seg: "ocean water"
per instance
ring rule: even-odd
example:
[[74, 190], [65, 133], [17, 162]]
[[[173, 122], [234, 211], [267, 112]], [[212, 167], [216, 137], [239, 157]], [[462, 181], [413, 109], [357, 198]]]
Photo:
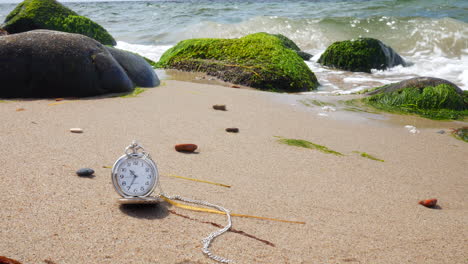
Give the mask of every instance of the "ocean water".
[[[97, 1], [60, 1], [78, 13], [88, 17], [105, 27], [116, 39], [118, 43], [117, 47], [139, 53], [157, 61], [164, 52], [179, 41], [190, 38], [236, 38], [256, 32], [280, 33], [292, 39], [301, 49], [315, 55], [312, 59], [306, 62], [316, 75], [321, 84], [319, 93], [347, 93], [402, 80], [417, 76], [427, 76], [443, 78], [455, 83], [463, 89], [468, 91], [468, 0], [311, 0], [307, 1], [293, 0], [284, 1], [274, 0], [233, 0], [227, 1], [213, 0]], [[404, 67], [399, 66], [383, 71], [374, 71], [370, 74], [364, 73], [352, 73], [324, 68], [316, 62], [327, 46], [338, 40], [355, 39], [361, 37], [371, 37], [379, 39], [397, 51], [411, 66]], [[4, 20], [6, 16], [20, 1], [8, 0], [0, 0], [0, 21]]]

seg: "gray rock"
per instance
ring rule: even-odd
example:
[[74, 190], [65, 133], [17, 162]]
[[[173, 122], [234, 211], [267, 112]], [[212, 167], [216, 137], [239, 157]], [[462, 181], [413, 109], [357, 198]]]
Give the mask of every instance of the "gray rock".
[[76, 174], [79, 176], [88, 177], [94, 174], [94, 170], [90, 168], [82, 168], [78, 170], [77, 169]]
[[136, 86], [143, 87], [152, 87], [159, 86], [160, 82], [154, 70], [150, 64], [142, 57], [136, 54], [126, 51], [110, 47], [106, 47], [106, 48], [118, 62], [122, 67], [133, 82]]
[[9, 35], [0, 38], [0, 93], [0, 97], [76, 97], [93, 96], [111, 93], [131, 92], [135, 87], [125, 71], [104, 46], [97, 41], [83, 35], [44, 30], [34, 30], [28, 32]]
[[302, 59], [306, 61], [311, 60], [309, 59], [313, 57], [313, 55], [303, 51], [296, 51], [296, 52]]
[[406, 80], [397, 83], [386, 85], [375, 90], [368, 92], [367, 95], [373, 95], [383, 93], [388, 93], [402, 89], [409, 88], [423, 89], [423, 88], [431, 86], [434, 87], [442, 84], [446, 84], [454, 87], [457, 93], [461, 95], [463, 94], [463, 90], [456, 85], [449, 81], [442, 79], [430, 77], [417, 77]]

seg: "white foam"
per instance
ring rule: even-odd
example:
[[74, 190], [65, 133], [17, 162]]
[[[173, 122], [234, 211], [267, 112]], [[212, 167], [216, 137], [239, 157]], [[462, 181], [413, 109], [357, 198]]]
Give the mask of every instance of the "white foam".
[[148, 58], [156, 62], [159, 61], [160, 58], [165, 51], [166, 51], [173, 46], [169, 45], [146, 45], [132, 44], [121, 41], [118, 41], [116, 47], [116, 48], [133, 52], [139, 54]]

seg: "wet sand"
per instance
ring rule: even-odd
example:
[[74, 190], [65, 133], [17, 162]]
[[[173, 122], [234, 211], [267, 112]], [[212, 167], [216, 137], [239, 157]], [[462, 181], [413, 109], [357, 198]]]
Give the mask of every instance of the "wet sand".
[[[237, 213], [300, 221], [305, 221], [304, 225], [234, 217], [232, 227], [258, 238], [254, 239], [238, 233], [230, 232], [215, 240], [211, 248], [214, 253], [241, 263], [464, 263], [468, 257], [467, 228], [468, 144], [449, 136], [449, 129], [467, 124], [460, 122], [435, 122], [416, 117], [403, 117], [404, 122], [394, 115], [378, 115], [369, 119], [365, 113], [345, 112], [351, 118], [334, 118], [343, 114], [340, 110], [324, 116], [317, 115], [321, 110], [299, 104], [294, 96], [170, 80], [166, 80], [161, 87], [150, 89], [134, 98], [96, 98], [83, 100], [63, 101], [55, 105], [53, 100], [12, 101], [0, 103], [0, 113], [2, 117], [0, 161], [2, 165], [0, 195], [0, 254], [27, 263], [121, 263], [215, 263], [203, 255], [201, 239], [218, 229], [208, 222], [225, 225], [225, 216], [183, 210], [164, 203], [150, 207], [122, 207], [116, 203], [118, 196], [113, 188], [109, 168], [133, 139], [137, 139], [158, 163], [163, 191], [221, 205]], [[308, 149], [279, 144], [275, 136], [307, 140], [345, 154], [338, 156]], [[198, 154], [184, 154], [174, 151], [174, 144], [193, 143], [199, 145]], [[171, 174], [228, 184], [230, 188], [166, 177]], [[439, 209], [428, 209], [418, 204], [419, 199], [439, 198]], [[76, 177], [75, 171], [83, 166], [95, 169], [95, 178]], [[365, 152], [385, 161], [381, 162], [361, 157], [353, 151]], [[404, 124], [416, 125], [421, 133], [410, 134]], [[213, 104], [226, 104], [228, 111], [212, 110]], [[238, 127], [241, 131], [237, 134], [225, 132], [226, 127]], [[83, 128], [83, 134], [70, 133], [69, 128]], [[448, 133], [435, 133], [442, 129]]]

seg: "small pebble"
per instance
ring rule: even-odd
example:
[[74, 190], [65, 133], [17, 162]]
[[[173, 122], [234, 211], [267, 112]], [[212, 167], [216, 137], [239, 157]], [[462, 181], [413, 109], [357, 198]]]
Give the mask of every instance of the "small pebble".
[[55, 98], [55, 101], [63, 101], [65, 99], [63, 98]]
[[430, 199], [426, 200], [423, 200], [419, 201], [419, 205], [420, 204], [426, 207], [431, 208], [435, 207], [437, 203], [437, 199]]
[[239, 88], [241, 87], [237, 85], [233, 85], [230, 87], [235, 88]]
[[437, 131], [436, 133], [443, 134], [445, 134], [445, 130], [439, 130], [441, 131]]
[[237, 128], [226, 128], [226, 131], [229, 132], [234, 133], [238, 133], [239, 131], [239, 129]]
[[226, 105], [213, 105], [213, 109], [218, 110], [226, 111]]
[[26, 111], [25, 110], [24, 108], [19, 108], [15, 110], [18, 112], [22, 111]]
[[90, 168], [82, 168], [78, 170], [77, 169], [76, 173], [78, 176], [82, 176], [86, 177], [90, 176], [94, 174], [94, 170]]
[[193, 144], [177, 144], [179, 145], [175, 145], [175, 150], [179, 152], [194, 152], [198, 147], [197, 145]]
[[83, 133], [83, 129], [79, 128], [72, 128], [71, 127], [70, 132], [75, 133]]

